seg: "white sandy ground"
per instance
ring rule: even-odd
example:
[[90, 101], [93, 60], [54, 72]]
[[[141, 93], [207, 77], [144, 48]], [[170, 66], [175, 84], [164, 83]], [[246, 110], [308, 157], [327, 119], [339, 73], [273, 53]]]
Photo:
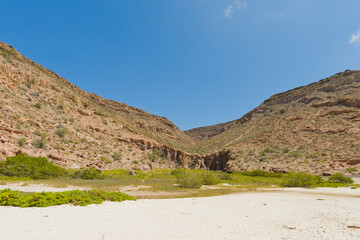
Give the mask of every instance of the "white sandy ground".
[[[84, 207], [66, 205], [43, 208], [28, 208], [0, 207], [0, 239], [5, 240], [31, 239], [98, 240], [139, 239], [144, 240], [199, 239], [203, 240], [240, 239], [360, 239], [360, 229], [350, 228], [346, 226], [360, 226], [360, 190], [347, 188], [327, 189], [291, 189], [269, 192], [249, 192], [212, 197], [173, 199], [159, 199], [128, 201], [118, 203], [106, 202], [100, 205], [92, 205]], [[17, 186], [24, 190], [31, 187], [34, 191], [35, 186]], [[336, 194], [345, 195], [350, 192], [356, 197], [333, 195]], [[39, 187], [38, 191], [49, 191], [49, 188]]]
[[70, 186], [62, 188], [52, 187], [47, 186], [42, 184], [29, 184], [23, 185], [25, 184], [21, 182], [19, 183], [8, 183], [4, 185], [0, 185], [0, 190], [7, 189], [22, 191], [27, 192], [43, 192], [41, 191], [50, 192], [57, 192], [75, 190], [89, 190], [86, 188], [84, 188], [76, 186]]

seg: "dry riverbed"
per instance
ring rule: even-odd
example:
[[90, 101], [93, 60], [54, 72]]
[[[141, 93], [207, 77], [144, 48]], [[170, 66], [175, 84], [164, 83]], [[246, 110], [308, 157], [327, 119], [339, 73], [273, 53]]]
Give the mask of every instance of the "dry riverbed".
[[[2, 239], [85, 239], [89, 240], [134, 239], [223, 239], [360, 239], [360, 203], [360, 190], [347, 188], [322, 188], [314, 189], [289, 188], [247, 192], [210, 197], [171, 199], [141, 199], [136, 201], [114, 202], [106, 202], [100, 205], [93, 205], [82, 207], [66, 205], [42, 208], [30, 208], [0, 207], [0, 230]], [[27, 186], [5, 185], [0, 188], [9, 188], [25, 191], [62, 191], [70, 189], [53, 188], [42, 186]], [[139, 190], [135, 188], [128, 188], [129, 192]]]

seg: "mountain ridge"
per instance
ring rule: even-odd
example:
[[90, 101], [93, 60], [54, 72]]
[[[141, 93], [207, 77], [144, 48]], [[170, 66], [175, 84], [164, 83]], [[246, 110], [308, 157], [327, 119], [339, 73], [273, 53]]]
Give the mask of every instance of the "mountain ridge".
[[[139, 109], [116, 101], [105, 99], [95, 94], [84, 91], [52, 71], [47, 69], [23, 56], [11, 46], [0, 42], [0, 142], [0, 158], [22, 153], [33, 155], [40, 155], [48, 157], [58, 164], [67, 167], [75, 167], [94, 166], [100, 169], [122, 168], [143, 169], [183, 166], [197, 168], [226, 167], [221, 161], [227, 161], [218, 156], [228, 156], [221, 153], [212, 153], [208, 155], [200, 155], [193, 151], [192, 146], [196, 142], [166, 118], [151, 114]], [[211, 162], [220, 161], [217, 165]]]
[[358, 152], [360, 144], [360, 138], [356, 135], [360, 129], [360, 125], [357, 120], [360, 115], [360, 71], [353, 71], [347, 70], [325, 79], [281, 93], [272, 96], [257, 107], [238, 119], [227, 123], [184, 131], [194, 138], [200, 139], [196, 147], [203, 153], [211, 149], [230, 149], [234, 158], [234, 168], [246, 170], [260, 168], [267, 170], [279, 170], [283, 171], [296, 170], [301, 170], [324, 174], [336, 171], [347, 172], [345, 171], [359, 172], [359, 167], [356, 163], [360, 158]]
[[329, 174], [337, 171], [360, 174], [360, 83], [360, 71], [347, 70], [316, 82], [273, 95], [261, 104], [238, 119], [224, 123], [182, 131], [168, 119], [116, 101], [103, 98], [93, 93], [86, 92], [60, 76], [23, 56], [11, 46], [0, 42], [0, 160], [7, 156], [22, 154], [46, 156], [57, 164], [69, 168], [92, 166], [102, 170], [115, 168], [136, 169], [169, 168], [184, 167], [228, 171], [238, 171], [260, 169], [271, 171], [303, 171], [319, 174]]

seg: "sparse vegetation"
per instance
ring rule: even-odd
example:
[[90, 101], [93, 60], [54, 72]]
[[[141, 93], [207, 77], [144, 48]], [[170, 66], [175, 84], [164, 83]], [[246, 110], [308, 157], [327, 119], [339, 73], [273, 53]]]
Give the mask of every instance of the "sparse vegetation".
[[70, 175], [74, 178], [89, 179], [99, 179], [104, 178], [101, 176], [101, 172], [97, 170], [97, 169], [93, 167], [88, 167], [90, 168], [82, 168], [78, 170], [74, 171], [74, 173]]
[[58, 109], [63, 110], [65, 106], [63, 103], [61, 103], [58, 105]]
[[105, 162], [108, 163], [112, 163], [112, 160], [111, 160], [107, 158], [102, 156], [101, 158], [100, 156], [100, 160]]
[[[237, 191], [244, 188], [273, 187], [285, 186], [286, 187], [322, 187], [359, 186], [343, 181], [328, 181], [320, 176], [316, 176], [304, 173], [289, 173], [285, 174], [268, 172], [258, 170], [243, 172], [227, 173], [204, 170], [197, 170], [179, 169], [175, 170], [167, 169], [158, 169], [147, 171], [134, 170], [135, 175], [130, 175], [128, 170], [118, 169], [108, 170], [101, 172], [94, 168], [84, 168], [76, 170], [70, 169], [64, 169], [54, 165], [45, 158], [35, 158], [24, 155], [21, 155], [7, 159], [13, 159], [12, 164], [6, 163], [8, 160], [0, 164], [0, 181], [26, 181], [26, 179], [41, 179], [35, 182], [49, 185], [62, 186], [70, 185], [87, 187], [95, 189], [101, 189], [109, 191], [117, 190], [119, 186], [128, 185], [144, 185], [151, 186], [152, 191], [174, 191], [179, 192], [196, 190], [196, 192], [209, 191], [208, 187], [199, 189], [202, 185], [212, 185], [222, 183], [227, 183], [226, 187], [220, 187], [218, 193]], [[137, 160], [134, 160], [134, 165], [141, 162]], [[55, 166], [55, 170], [51, 169]], [[20, 159], [20, 161], [14, 160]]]
[[116, 152], [114, 152], [112, 156], [113, 160], [116, 161], [121, 160], [122, 155], [120, 153]]
[[99, 190], [83, 191], [78, 190], [52, 193], [54, 192], [29, 193], [17, 191], [13, 191], [9, 189], [5, 189], [0, 191], [0, 205], [3, 206], [26, 207], [43, 207], [66, 204], [71, 204], [75, 205], [86, 206], [90, 204], [100, 204], [104, 201], [110, 201], [119, 202], [127, 200], [136, 200], [136, 199], [126, 194], [119, 192], [107, 192]]
[[341, 173], [334, 173], [333, 175], [329, 177], [328, 181], [331, 183], [352, 183], [354, 182], [351, 178], [343, 176]]
[[31, 142], [34, 147], [44, 149], [46, 148], [46, 140], [44, 138], [40, 137], [38, 138], [36, 138]]
[[56, 132], [56, 133], [59, 137], [63, 137], [68, 133], [68, 129], [64, 127], [58, 127], [55, 132]]
[[11, 53], [7, 51], [3, 50], [5, 49], [0, 49], [0, 55], [1, 55], [5, 58], [7, 62], [11, 64], [13, 63], [11, 57], [10, 58], [11, 54]]
[[154, 149], [150, 155], [149, 154], [149, 159], [152, 163], [153, 162], [157, 161], [158, 157], [158, 153], [157, 149]]
[[245, 176], [260, 177], [276, 177], [278, 178], [283, 176], [284, 175], [280, 173], [270, 172], [265, 171], [261, 170], [257, 169], [259, 170], [247, 171], [241, 172], [241, 174]]
[[99, 110], [99, 111], [96, 112], [96, 115], [103, 117], [104, 116], [103, 112]]
[[297, 151], [291, 151], [289, 152], [288, 153], [289, 157], [294, 157], [294, 158], [303, 156]]
[[173, 174], [177, 179], [177, 183], [178, 183], [180, 187], [189, 188], [200, 188], [203, 184], [202, 177], [195, 171], [188, 170], [182, 169], [178, 169], [180, 170], [175, 170]]
[[20, 147], [24, 147], [26, 144], [26, 139], [25, 138], [22, 138], [18, 139], [18, 144]]
[[220, 179], [219, 175], [215, 172], [209, 171], [189, 170], [185, 169], [176, 169], [178, 170], [174, 170], [172, 174], [175, 176], [180, 187], [187, 188], [198, 188], [202, 186], [203, 185], [214, 185], [219, 183]]
[[108, 123], [108, 121], [103, 117], [101, 117], [103, 124], [107, 125]]
[[34, 134], [44, 139], [48, 136], [47, 133], [40, 132], [38, 128], [37, 130], [34, 131]]
[[66, 170], [54, 165], [53, 163], [49, 162], [46, 158], [42, 157], [31, 157], [27, 155], [19, 155], [12, 157], [7, 157], [5, 161], [0, 163], [0, 176], [6, 176], [13, 177], [11, 176], [20, 177], [28, 177], [32, 179], [45, 179], [63, 177], [67, 175]]
[[357, 168], [347, 168], [347, 170], [346, 168], [347, 172], [351, 173], [357, 171]]
[[34, 104], [34, 107], [38, 109], [41, 109], [42, 105], [39, 101], [38, 103]]
[[313, 175], [302, 172], [294, 173], [295, 172], [291, 172], [286, 174], [285, 175], [282, 182], [281, 183], [282, 186], [287, 187], [313, 187], [317, 185], [322, 183], [323, 181], [322, 177], [320, 176]]
[[26, 87], [30, 89], [35, 83], [36, 79], [35, 81], [35, 78], [30, 79], [32, 80], [26, 80], [25, 85], [28, 86]]

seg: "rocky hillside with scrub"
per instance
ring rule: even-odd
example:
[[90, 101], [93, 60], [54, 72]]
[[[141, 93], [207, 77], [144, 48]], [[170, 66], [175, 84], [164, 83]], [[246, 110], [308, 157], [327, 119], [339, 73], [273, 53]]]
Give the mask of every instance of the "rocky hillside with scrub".
[[0, 42], [0, 161], [6, 157], [21, 154], [46, 157], [57, 165], [68, 168], [93, 167], [103, 170], [121, 168], [139, 170], [182, 167], [235, 171], [260, 169], [277, 172], [302, 171], [326, 175], [337, 172], [360, 174], [360, 72], [347, 70], [315, 83], [272, 96], [262, 104], [239, 119], [226, 123], [193, 129], [183, 132], [170, 121], [164, 117], [157, 116], [119, 102], [108, 100], [82, 90], [60, 76], [23, 56], [11, 46]]
[[[49, 70], [23, 56], [11, 46], [0, 42], [0, 159], [22, 153], [37, 156], [45, 156], [59, 165], [71, 168], [91, 166], [101, 169], [123, 168], [130, 169], [144, 169], [184, 166], [203, 168], [210, 167], [212, 160], [205, 156], [191, 154], [195, 141], [183, 132], [170, 121], [164, 117], [157, 116], [128, 105], [110, 100], [104, 99], [94, 94], [83, 91], [68, 81]], [[216, 158], [220, 154], [212, 154]], [[217, 166], [222, 167], [220, 162]]]
[[260, 169], [276, 171], [303, 171], [327, 175], [334, 172], [340, 172], [356, 174], [360, 174], [360, 71], [353, 71], [347, 70], [315, 83], [272, 96], [256, 108], [237, 120], [222, 124], [189, 130], [185, 132], [199, 141], [196, 147], [201, 152], [206, 152], [223, 149], [229, 149], [234, 159], [231, 163], [233, 169], [240, 170]]

